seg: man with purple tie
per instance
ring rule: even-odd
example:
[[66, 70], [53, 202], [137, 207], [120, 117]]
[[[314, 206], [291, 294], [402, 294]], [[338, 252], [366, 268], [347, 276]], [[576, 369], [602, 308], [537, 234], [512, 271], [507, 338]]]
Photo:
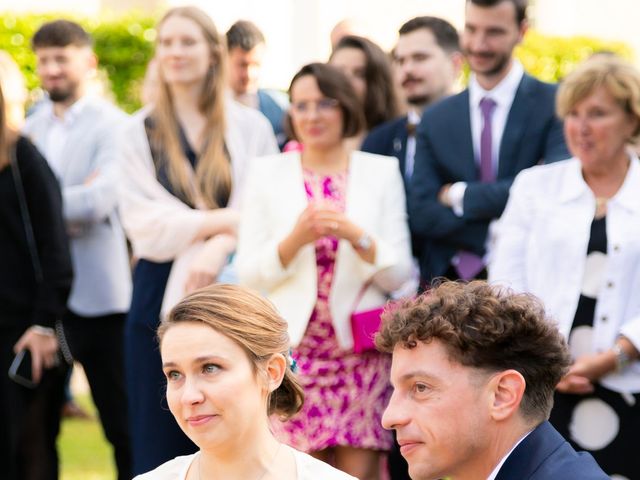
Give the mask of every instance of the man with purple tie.
[[526, 12], [527, 0], [467, 0], [464, 30], [461, 37], [461, 46], [472, 73], [468, 88], [459, 94], [445, 99], [427, 109], [418, 128], [414, 170], [409, 189], [409, 210], [412, 233], [426, 239], [420, 265], [422, 282], [426, 287], [435, 276], [467, 280], [486, 277], [485, 267], [491, 244], [491, 225], [501, 214], [505, 206], [512, 181], [519, 171], [542, 162], [551, 162], [568, 157], [561, 124], [554, 114], [555, 86], [538, 81], [524, 72], [522, 65], [513, 57], [513, 50], [522, 40], [527, 28]]

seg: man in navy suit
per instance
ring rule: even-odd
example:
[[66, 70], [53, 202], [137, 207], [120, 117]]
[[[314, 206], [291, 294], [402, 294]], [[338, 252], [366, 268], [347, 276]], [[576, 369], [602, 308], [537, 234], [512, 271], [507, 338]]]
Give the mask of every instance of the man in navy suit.
[[513, 50], [521, 41], [527, 29], [526, 0], [467, 0], [464, 31], [461, 37], [462, 48], [472, 72], [468, 90], [444, 100], [427, 109], [417, 130], [417, 142], [414, 171], [409, 190], [409, 210], [412, 232], [427, 239], [421, 259], [421, 278], [426, 285], [435, 277], [471, 279], [486, 276], [485, 266], [491, 243], [490, 226], [501, 214], [507, 201], [510, 186], [517, 172], [542, 162], [550, 162], [569, 157], [564, 141], [561, 122], [555, 117], [554, 108], [556, 87], [539, 81], [525, 73], [521, 64], [513, 58]]
[[437, 17], [421, 16], [412, 19], [403, 24], [399, 30], [399, 37], [393, 53], [395, 71], [408, 107], [408, 114], [384, 123], [373, 129], [365, 139], [361, 149], [367, 152], [397, 157], [406, 185], [409, 181], [413, 170], [415, 147], [415, 130], [426, 107], [445, 96], [452, 94], [456, 80], [460, 76], [463, 60], [460, 50], [458, 33], [450, 23]]
[[469, 283], [445, 282], [419, 297], [384, 313], [382, 330], [375, 340], [379, 350], [392, 354], [391, 381], [394, 391], [381, 421], [385, 427], [396, 431], [402, 454], [408, 462], [412, 480], [434, 480], [446, 477], [456, 480], [603, 480], [609, 478], [588, 453], [577, 453], [547, 421], [552, 407], [555, 387], [567, 372], [571, 361], [567, 347], [555, 324], [547, 318], [541, 303], [529, 295], [509, 292], [479, 281]]

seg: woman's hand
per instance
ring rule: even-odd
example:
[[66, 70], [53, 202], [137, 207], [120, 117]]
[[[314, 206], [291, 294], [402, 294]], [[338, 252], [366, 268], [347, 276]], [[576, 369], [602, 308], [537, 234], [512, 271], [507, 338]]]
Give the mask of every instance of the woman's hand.
[[36, 384], [40, 381], [44, 369], [52, 368], [56, 363], [56, 355], [58, 348], [58, 342], [55, 333], [49, 331], [38, 326], [33, 326], [26, 330], [14, 346], [14, 352], [17, 353], [24, 349], [30, 350], [32, 361], [32, 374], [33, 380]]
[[586, 394], [591, 393], [594, 389], [593, 383], [609, 373], [615, 371], [616, 367], [616, 357], [612, 350], [609, 350], [601, 353], [585, 355], [578, 358], [571, 367], [568, 373], [561, 379], [556, 388], [559, 391], [563, 393], [580, 394]]
[[236, 240], [233, 235], [223, 234], [219, 234], [206, 241], [201, 251], [197, 254], [192, 263], [185, 287], [185, 294], [214, 283], [220, 272], [226, 263], [228, 257], [235, 248]]

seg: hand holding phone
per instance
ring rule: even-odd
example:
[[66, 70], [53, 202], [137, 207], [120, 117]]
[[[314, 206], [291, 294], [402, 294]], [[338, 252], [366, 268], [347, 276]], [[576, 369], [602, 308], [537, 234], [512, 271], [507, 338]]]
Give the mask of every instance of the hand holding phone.
[[23, 349], [17, 353], [9, 368], [8, 374], [11, 379], [24, 387], [33, 389], [37, 386], [37, 382], [34, 381], [32, 373], [32, 359], [30, 351], [27, 349]]
[[[58, 341], [54, 333], [43, 332], [43, 328], [36, 326], [32, 326], [27, 329], [13, 347], [17, 357], [23, 350], [29, 350], [29, 362], [27, 362], [31, 367], [31, 375], [26, 377], [31, 378], [35, 385], [39, 383], [43, 373], [44, 369], [51, 368], [56, 365], [57, 359]], [[25, 362], [23, 358], [20, 363]]]

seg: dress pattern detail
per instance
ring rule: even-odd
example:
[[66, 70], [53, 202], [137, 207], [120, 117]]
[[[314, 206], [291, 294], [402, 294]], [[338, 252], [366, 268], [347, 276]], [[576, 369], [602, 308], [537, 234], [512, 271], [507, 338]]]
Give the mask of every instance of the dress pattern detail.
[[[589, 451], [604, 471], [613, 478], [619, 480], [640, 478], [640, 463], [629, 460], [637, 457], [637, 447], [636, 438], [640, 425], [640, 394], [624, 396], [595, 383], [593, 393], [586, 395], [565, 394], [556, 392], [550, 420], [553, 425], [572, 445], [575, 449]], [[593, 219], [586, 258], [581, 292], [568, 342], [573, 359], [592, 353], [593, 322], [600, 289], [605, 285], [605, 277], [607, 258], [606, 216]]]
[[[333, 278], [338, 242], [337, 237], [327, 236], [319, 239], [315, 244], [318, 279], [318, 297], [304, 336], [299, 345], [292, 352], [297, 362], [299, 377], [305, 392], [305, 401], [302, 411], [284, 423], [274, 422], [274, 427], [283, 441], [302, 451], [317, 451], [336, 446], [347, 446], [378, 450], [389, 450], [392, 443], [391, 433], [383, 429], [380, 422], [390, 394], [389, 374], [390, 366], [390, 356], [376, 352], [355, 353], [341, 348], [336, 338], [329, 307], [329, 295]], [[345, 196], [348, 176], [346, 172], [325, 176], [304, 169], [305, 190], [309, 202], [323, 202], [340, 211], [345, 210]]]

